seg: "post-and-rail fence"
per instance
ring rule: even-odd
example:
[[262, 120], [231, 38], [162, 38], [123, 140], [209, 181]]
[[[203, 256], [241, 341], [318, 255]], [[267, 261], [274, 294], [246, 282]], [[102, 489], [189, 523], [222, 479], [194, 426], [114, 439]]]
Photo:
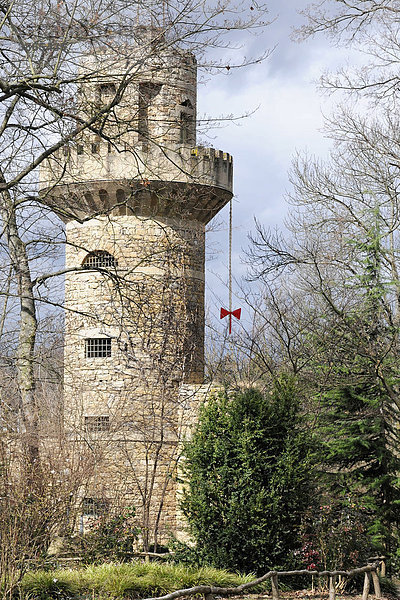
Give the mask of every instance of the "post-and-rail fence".
[[302, 575], [309, 575], [313, 577], [327, 577], [329, 585], [329, 600], [335, 600], [336, 596], [336, 579], [339, 577], [350, 579], [355, 576], [364, 573], [364, 582], [362, 596], [362, 600], [368, 600], [372, 580], [374, 588], [374, 594], [376, 599], [382, 598], [379, 578], [379, 574], [385, 575], [385, 566], [384, 557], [372, 557], [374, 561], [365, 566], [347, 571], [338, 570], [334, 571], [301, 570], [287, 571], [269, 571], [260, 577], [233, 588], [228, 588], [204, 585], [200, 585], [190, 588], [178, 590], [160, 597], [150, 598], [144, 600], [174, 600], [180, 598], [186, 598], [200, 595], [204, 595], [205, 600], [214, 600], [214, 596], [226, 597], [243, 595], [244, 593], [271, 578], [272, 600], [279, 600], [278, 579], [280, 577]]

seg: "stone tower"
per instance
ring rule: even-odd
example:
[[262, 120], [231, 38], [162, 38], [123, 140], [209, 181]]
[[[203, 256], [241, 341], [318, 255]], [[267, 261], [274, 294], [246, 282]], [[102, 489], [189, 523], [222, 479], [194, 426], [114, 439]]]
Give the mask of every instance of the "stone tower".
[[232, 160], [229, 154], [196, 145], [196, 61], [191, 53], [162, 44], [155, 51], [154, 30], [141, 28], [141, 43], [134, 49], [129, 64], [121, 57], [120, 63], [112, 62], [106, 52], [84, 58], [81, 69], [96, 74], [80, 85], [76, 101], [78, 114], [86, 119], [113, 103], [111, 110], [105, 109], [95, 124], [102, 134], [88, 129], [46, 163], [41, 172], [41, 195], [66, 222], [65, 333], [64, 418], [67, 440], [91, 449], [94, 464], [86, 485], [82, 489], [82, 522], [112, 505], [133, 503], [148, 544], [177, 530], [176, 474], [179, 444], [201, 394], [204, 371], [204, 278], [205, 226], [232, 197]]

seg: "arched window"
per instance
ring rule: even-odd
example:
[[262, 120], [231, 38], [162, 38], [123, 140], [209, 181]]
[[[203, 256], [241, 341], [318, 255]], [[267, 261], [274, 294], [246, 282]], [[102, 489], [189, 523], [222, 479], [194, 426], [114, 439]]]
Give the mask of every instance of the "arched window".
[[116, 267], [117, 266], [117, 262], [113, 255], [106, 251], [102, 250], [95, 250], [97, 251], [90, 252], [85, 258], [82, 264], [83, 267], [88, 269]]
[[99, 192], [99, 197], [101, 201], [103, 204], [107, 204], [108, 202], [108, 198], [109, 198], [107, 190], [103, 189], [100, 189]]
[[121, 189], [117, 189], [116, 192], [116, 200], [118, 204], [122, 204], [126, 202], [126, 199], [125, 190]]

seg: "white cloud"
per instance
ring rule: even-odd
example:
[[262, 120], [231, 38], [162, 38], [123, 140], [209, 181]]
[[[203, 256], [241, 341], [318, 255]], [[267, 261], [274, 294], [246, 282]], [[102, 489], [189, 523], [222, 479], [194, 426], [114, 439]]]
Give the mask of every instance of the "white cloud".
[[[251, 38], [252, 53], [263, 49], [267, 45], [279, 44], [271, 57], [264, 64], [252, 66], [242, 72], [232, 71], [228, 76], [220, 76], [210, 80], [207, 85], [199, 87], [199, 114], [206, 113], [211, 114], [232, 113], [237, 116], [259, 107], [255, 113], [238, 124], [233, 122], [214, 132], [215, 140], [210, 140], [213, 146], [231, 153], [234, 158], [234, 184], [237, 201], [234, 205], [234, 263], [236, 273], [244, 271], [240, 261], [241, 248], [247, 245], [247, 234], [253, 227], [255, 215], [264, 225], [273, 227], [282, 223], [287, 210], [284, 198], [288, 183], [287, 174], [294, 152], [303, 150], [321, 157], [326, 156], [330, 145], [321, 132], [323, 121], [322, 112], [328, 115], [337, 100], [319, 93], [315, 82], [324, 70], [334, 70], [345, 63], [348, 56], [347, 49], [332, 48], [325, 39], [320, 38], [299, 44], [290, 40], [291, 25], [300, 20], [295, 11], [306, 1], [299, 0], [285, 4], [282, 17], [267, 30], [264, 38]], [[220, 243], [222, 252], [208, 267], [226, 278], [227, 208], [220, 215], [226, 225], [225, 230], [210, 235], [212, 244]], [[222, 297], [226, 291], [220, 281], [209, 273], [208, 279], [213, 289], [220, 289]], [[281, 8], [277, 0], [272, 0], [272, 14]], [[360, 57], [352, 55], [352, 62], [358, 62]]]

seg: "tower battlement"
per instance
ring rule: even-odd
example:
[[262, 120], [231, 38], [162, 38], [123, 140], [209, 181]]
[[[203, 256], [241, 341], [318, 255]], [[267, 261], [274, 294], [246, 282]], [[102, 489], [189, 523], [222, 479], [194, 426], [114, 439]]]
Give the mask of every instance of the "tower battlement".
[[[192, 210], [192, 218], [207, 223], [231, 197], [233, 181], [233, 163], [231, 155], [222, 151], [204, 147], [183, 147], [176, 151], [155, 149], [151, 154], [140, 151], [116, 153], [108, 152], [108, 142], [100, 141], [95, 154], [89, 153], [91, 145], [83, 146], [76, 144], [61, 151], [46, 162], [41, 171], [40, 184], [41, 195], [44, 201], [57, 211], [67, 220], [71, 218], [81, 220], [90, 215], [110, 213], [117, 214], [148, 214], [150, 209], [153, 215], [188, 215]], [[152, 204], [153, 208], [149, 209], [149, 204], [138, 196], [149, 196], [151, 191], [153, 197]], [[179, 189], [184, 190], [185, 200], [177, 197]], [[121, 212], [121, 204], [127, 205], [127, 212]]]

